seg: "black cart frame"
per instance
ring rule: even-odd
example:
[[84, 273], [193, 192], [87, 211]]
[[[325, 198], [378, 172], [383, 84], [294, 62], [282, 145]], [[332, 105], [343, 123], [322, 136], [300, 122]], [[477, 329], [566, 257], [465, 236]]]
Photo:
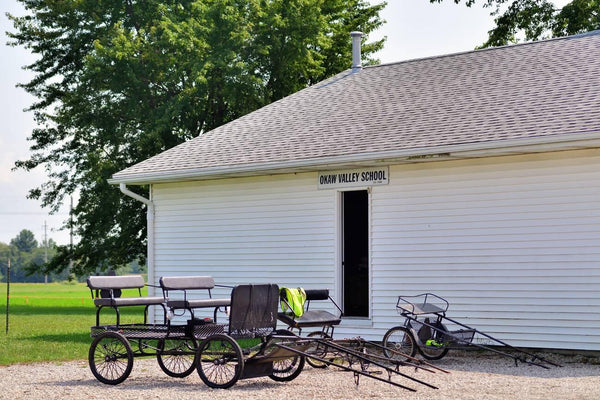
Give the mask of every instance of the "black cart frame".
[[[415, 389], [394, 381], [392, 377], [404, 378], [431, 388], [435, 387], [400, 370], [400, 366], [407, 365], [433, 372], [436, 367], [428, 368], [423, 363], [391, 362], [387, 357], [366, 351], [369, 343], [359, 338], [339, 340], [328, 338], [301, 337], [286, 329], [277, 330], [279, 287], [274, 284], [257, 285], [237, 285], [231, 292], [228, 323], [219, 324], [210, 319], [191, 318], [186, 324], [178, 324], [168, 321], [162, 324], [128, 324], [96, 325], [91, 328], [92, 343], [90, 347], [88, 360], [93, 374], [102, 383], [114, 385], [124, 382], [132, 371], [134, 357], [156, 356], [161, 369], [172, 377], [184, 377], [196, 370], [204, 383], [213, 388], [229, 388], [241, 379], [267, 376], [276, 381], [292, 381], [302, 372], [307, 358], [353, 373], [357, 385], [362, 375], [411, 391]], [[122, 305], [143, 305], [143, 297], [137, 297], [133, 300], [121, 300]], [[119, 282], [111, 279], [109, 283], [115, 293], [117, 284], [132, 285], [125, 279]], [[98, 280], [92, 280], [87, 283], [93, 291]], [[388, 373], [387, 379], [380, 377], [381, 369]], [[380, 368], [379, 373], [368, 369], [372, 365]], [[105, 306], [105, 300], [100, 300], [99, 310]], [[246, 341], [243, 349], [239, 341]], [[119, 306], [115, 305], [117, 316]], [[154, 306], [155, 299], [150, 300]]]
[[[395, 307], [404, 319], [404, 325], [390, 328], [385, 334], [382, 341], [387, 356], [391, 358], [402, 357], [397, 354], [402, 353], [415, 356], [417, 351], [425, 358], [429, 360], [437, 360], [442, 358], [452, 349], [463, 349], [472, 347], [488, 351], [514, 359], [516, 365], [520, 362], [541, 367], [547, 369], [551, 366], [561, 366], [548, 360], [541, 356], [513, 346], [488, 334], [449, 317], [446, 314], [450, 303], [445, 299], [432, 293], [424, 293], [411, 296], [399, 296]], [[475, 335], [480, 335], [488, 339], [492, 344], [488, 345], [481, 344], [474, 341]], [[449, 331], [444, 324], [449, 322], [461, 328], [454, 331]]]

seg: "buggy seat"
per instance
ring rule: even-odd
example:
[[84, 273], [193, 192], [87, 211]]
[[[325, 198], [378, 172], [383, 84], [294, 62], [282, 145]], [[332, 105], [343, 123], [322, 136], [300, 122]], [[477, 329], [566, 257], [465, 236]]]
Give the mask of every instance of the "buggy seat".
[[234, 337], [250, 338], [255, 337], [265, 337], [272, 333], [276, 330], [279, 289], [276, 284], [247, 284], [245, 285], [239, 285], [234, 288], [231, 295], [231, 307], [229, 319], [229, 334]]
[[[96, 326], [98, 326], [100, 313], [103, 307], [110, 307], [115, 310], [117, 318], [116, 322], [118, 327], [120, 323], [120, 318], [119, 307], [130, 306], [145, 306], [144, 313], [144, 323], [147, 323], [147, 311], [150, 306], [162, 306], [164, 317], [166, 320], [165, 298], [161, 296], [141, 296], [141, 290], [145, 285], [144, 278], [140, 275], [128, 275], [126, 276], [89, 276], [87, 280], [87, 285], [90, 289], [94, 303], [97, 308], [96, 317]], [[137, 289], [139, 296], [131, 297], [121, 297], [125, 289]]]
[[[291, 329], [298, 329], [300, 333], [302, 328], [311, 327], [323, 327], [324, 332], [331, 336], [333, 333], [333, 327], [340, 324], [341, 320], [342, 312], [340, 308], [330, 296], [328, 289], [305, 289], [306, 301], [304, 311], [302, 315], [298, 317], [292, 312], [282, 312], [278, 313], [278, 319], [285, 324]], [[326, 310], [316, 310], [310, 309], [311, 301], [325, 301], [329, 300], [338, 310], [340, 314], [336, 315]], [[283, 302], [287, 302], [285, 291], [280, 291], [280, 297]]]
[[[214, 308], [214, 319], [216, 322], [217, 312], [220, 307], [226, 307], [231, 305], [231, 298], [212, 298], [211, 290], [216, 286], [212, 276], [171, 276], [169, 277], [161, 277], [159, 281], [165, 298], [169, 298], [169, 291], [179, 291], [183, 292], [183, 298], [173, 299], [167, 300], [167, 306], [172, 310], [185, 310], [189, 311], [192, 319], [194, 318], [194, 309], [205, 308]], [[207, 291], [208, 298], [197, 299], [188, 297], [191, 291]]]

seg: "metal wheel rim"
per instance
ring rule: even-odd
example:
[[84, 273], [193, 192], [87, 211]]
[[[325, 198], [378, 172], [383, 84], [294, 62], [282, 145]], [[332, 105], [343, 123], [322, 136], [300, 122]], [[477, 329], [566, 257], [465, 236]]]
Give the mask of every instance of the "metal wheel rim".
[[157, 360], [161, 368], [167, 375], [175, 377], [185, 377], [192, 373], [196, 365], [196, 352], [197, 344], [195, 340], [191, 339], [175, 340], [168, 339], [160, 341], [159, 350], [157, 354]]
[[224, 335], [216, 335], [208, 338], [202, 342], [198, 350], [197, 359], [197, 371], [201, 378], [209, 387], [218, 388], [227, 388], [233, 385], [240, 377], [244, 367], [244, 361], [241, 349], [235, 340]]
[[118, 384], [124, 381], [129, 375], [132, 369], [133, 363], [133, 353], [127, 340], [121, 335], [115, 332], [108, 332], [96, 338], [90, 347], [89, 360], [90, 367], [95, 377], [104, 384]]
[[408, 330], [403, 327], [391, 328], [384, 336], [383, 345], [385, 347], [383, 351], [385, 356], [393, 360], [406, 360], [405, 356], [390, 351], [386, 351], [388, 348], [396, 352], [402, 353], [408, 356], [413, 357], [416, 351], [414, 340]]

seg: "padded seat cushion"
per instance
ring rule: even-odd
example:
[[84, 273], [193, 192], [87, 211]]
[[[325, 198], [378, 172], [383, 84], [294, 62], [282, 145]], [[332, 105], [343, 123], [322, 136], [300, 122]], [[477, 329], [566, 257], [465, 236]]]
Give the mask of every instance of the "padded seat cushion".
[[88, 287], [93, 290], [96, 289], [106, 290], [115, 289], [126, 289], [143, 288], [145, 284], [142, 275], [127, 275], [125, 276], [92, 276], [88, 277], [87, 282]]
[[187, 300], [171, 300], [167, 302], [167, 306], [174, 309], [195, 308], [205, 308], [214, 307], [231, 306], [231, 298], [214, 299], [210, 299]]
[[166, 300], [162, 297], [127, 297], [125, 298], [98, 298], [94, 299], [94, 304], [97, 306], [110, 306], [114, 307], [125, 306], [148, 305], [155, 305], [162, 304]]
[[171, 276], [169, 277], [161, 277], [159, 282], [163, 290], [183, 290], [206, 289], [213, 289], [215, 285], [213, 276]]
[[297, 328], [310, 327], [314, 327], [338, 325], [342, 320], [330, 312], [323, 310], [310, 310], [304, 313], [302, 317], [294, 319], [292, 315], [285, 313], [278, 313], [278, 319], [289, 326], [292, 326]]

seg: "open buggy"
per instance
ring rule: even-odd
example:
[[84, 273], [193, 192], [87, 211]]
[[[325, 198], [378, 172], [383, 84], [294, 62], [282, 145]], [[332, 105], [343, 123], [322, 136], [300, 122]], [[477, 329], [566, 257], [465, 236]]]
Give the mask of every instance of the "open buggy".
[[[302, 372], [307, 359], [353, 372], [357, 385], [359, 376], [367, 376], [412, 391], [416, 390], [392, 380], [392, 376], [406, 378], [429, 387], [436, 388], [399, 370], [399, 365], [407, 365], [406, 361], [391, 361], [380, 355], [372, 355], [365, 352], [364, 340], [356, 339], [334, 341], [326, 337], [301, 337], [289, 331], [277, 329], [278, 307], [280, 298], [278, 286], [273, 284], [251, 285], [239, 285], [232, 289], [230, 299], [213, 299], [197, 300], [188, 296], [187, 290], [214, 286], [214, 282], [206, 277], [184, 277], [178, 280], [162, 277], [163, 297], [119, 297], [120, 292], [127, 289], [144, 287], [141, 276], [121, 277], [89, 277], [88, 284], [97, 307], [96, 325], [91, 327], [92, 342], [89, 352], [90, 370], [99, 381], [108, 384], [120, 384], [131, 374], [134, 357], [156, 357], [161, 369], [170, 376], [183, 377], [196, 370], [203, 382], [212, 388], [228, 388], [241, 379], [267, 376], [276, 381], [291, 381]], [[220, 308], [228, 306], [229, 317], [227, 323], [218, 323], [212, 318], [196, 318], [193, 313], [195, 308], [211, 307]], [[119, 308], [133, 305], [144, 306], [144, 323], [121, 324]], [[163, 324], [148, 324], [146, 316], [148, 308], [154, 305], [163, 309]], [[116, 314], [116, 324], [100, 325], [100, 311], [106, 307], [112, 308]], [[168, 318], [179, 309], [191, 313], [190, 319], [180, 324], [174, 323]], [[184, 293], [183, 298], [171, 299], [171, 294], [178, 290]], [[370, 366], [380, 367], [379, 372], [369, 371]], [[380, 377], [383, 372], [387, 372], [387, 379]], [[415, 364], [415, 367], [431, 370]]]
[[[230, 300], [210, 300], [203, 304], [191, 299], [174, 300], [171, 306], [192, 310], [192, 317], [184, 324], [176, 324], [167, 319], [166, 305], [170, 301], [163, 297], [114, 297], [115, 292], [143, 286], [143, 280], [137, 277], [89, 277], [88, 286], [93, 290], [104, 290], [107, 296], [94, 298], [97, 308], [96, 325], [91, 328], [92, 343], [89, 352], [89, 364], [93, 374], [100, 381], [107, 384], [118, 384], [126, 380], [132, 370], [134, 357], [156, 356], [160, 368], [170, 376], [185, 377], [196, 369], [201, 379], [210, 387], [225, 388], [234, 384], [239, 379], [260, 376], [269, 376], [275, 380], [283, 381], [293, 379], [301, 372], [305, 358], [274, 346], [276, 332], [278, 285], [241, 285], [233, 288]], [[227, 325], [216, 323], [212, 320], [194, 318], [192, 308], [219, 306], [225, 303], [231, 307]], [[119, 307], [136, 305], [145, 306], [144, 323], [121, 324]], [[147, 310], [151, 305], [164, 308], [164, 319], [162, 324], [148, 324], [146, 318]], [[105, 306], [115, 310], [117, 316], [115, 325], [99, 325], [99, 313]], [[236, 339], [244, 339], [254, 344], [242, 350]]]
[[[450, 302], [430, 292], [413, 296], [399, 296], [396, 307], [399, 313], [404, 319], [404, 325], [390, 328], [385, 334], [382, 343], [385, 349], [386, 356], [393, 358], [403, 357], [399, 354], [416, 355], [417, 351], [425, 358], [431, 360], [437, 360], [442, 358], [452, 349], [463, 349], [471, 347], [485, 350], [514, 359], [515, 363], [521, 362], [546, 368], [550, 365], [560, 366], [538, 355], [533, 354], [522, 349], [516, 348], [501, 340], [449, 317], [446, 315]], [[489, 344], [481, 344], [474, 341], [475, 335], [481, 335]], [[447, 327], [448, 322], [455, 325], [460, 329], [450, 331]]]

